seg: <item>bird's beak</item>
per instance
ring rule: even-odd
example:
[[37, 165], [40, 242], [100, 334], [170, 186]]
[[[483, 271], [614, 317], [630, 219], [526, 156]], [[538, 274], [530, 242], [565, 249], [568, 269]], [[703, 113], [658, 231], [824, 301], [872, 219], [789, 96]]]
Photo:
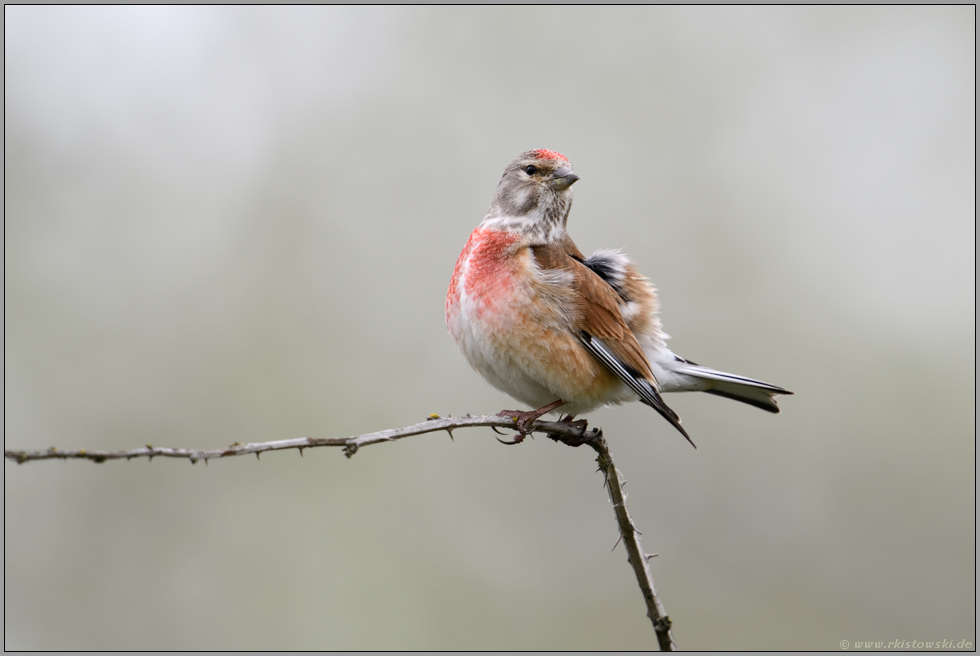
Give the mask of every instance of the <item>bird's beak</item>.
[[566, 189], [580, 178], [576, 175], [569, 166], [562, 166], [554, 172], [550, 185], [554, 189], [560, 191]]

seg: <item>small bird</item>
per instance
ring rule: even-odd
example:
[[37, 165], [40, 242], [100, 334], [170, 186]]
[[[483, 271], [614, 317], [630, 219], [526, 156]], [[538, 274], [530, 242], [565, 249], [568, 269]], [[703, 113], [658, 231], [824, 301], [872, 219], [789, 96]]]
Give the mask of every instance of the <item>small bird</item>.
[[446, 297], [446, 327], [466, 359], [491, 385], [536, 410], [499, 412], [516, 418], [519, 434], [511, 444], [522, 441], [537, 418], [560, 408], [567, 422], [598, 407], [638, 400], [656, 410], [693, 444], [676, 413], [664, 403], [662, 392], [701, 391], [743, 402], [773, 413], [780, 412], [774, 396], [793, 393], [764, 382], [707, 368], [674, 354], [666, 345], [667, 335], [662, 331], [655, 289], [623, 252], [602, 249], [585, 258], [565, 230], [572, 201], [572, 185], [579, 179], [565, 155], [540, 148], [522, 153], [506, 167], [486, 216], [470, 236], [457, 261]]

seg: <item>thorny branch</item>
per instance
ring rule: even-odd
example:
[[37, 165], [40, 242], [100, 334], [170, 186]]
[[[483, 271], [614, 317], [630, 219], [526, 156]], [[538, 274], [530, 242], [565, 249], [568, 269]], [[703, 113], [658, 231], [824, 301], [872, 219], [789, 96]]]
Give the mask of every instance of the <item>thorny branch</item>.
[[[193, 465], [199, 461], [252, 454], [259, 454], [270, 451], [297, 449], [302, 453], [305, 448], [326, 447], [343, 447], [346, 456], [350, 458], [362, 447], [428, 433], [446, 431], [452, 438], [452, 431], [459, 428], [486, 427], [518, 430], [516, 420], [506, 416], [470, 416], [441, 418], [433, 413], [425, 422], [402, 428], [385, 430], [356, 436], [337, 438], [322, 438], [306, 437], [276, 441], [248, 443], [235, 443], [225, 448], [210, 450], [186, 449], [158, 447], [148, 443], [145, 447], [122, 451], [86, 450], [63, 450], [53, 447], [40, 451], [5, 450], [4, 458], [21, 463], [37, 460], [64, 459], [85, 459], [100, 463], [109, 460], [163, 457], [188, 459]], [[582, 428], [565, 423], [536, 421], [533, 426], [533, 431], [570, 439], [580, 437], [583, 432]]]
[[[433, 414], [424, 422], [411, 426], [340, 438], [319, 438], [307, 437], [285, 440], [242, 444], [237, 442], [223, 449], [205, 450], [158, 447], [148, 444], [142, 448], [120, 451], [90, 450], [61, 450], [54, 447], [40, 451], [4, 450], [4, 457], [20, 464], [38, 460], [66, 459], [85, 459], [100, 463], [110, 460], [163, 457], [188, 459], [193, 465], [199, 461], [251, 454], [259, 455], [268, 451], [299, 449], [301, 456], [304, 449], [319, 447], [342, 447], [348, 459], [362, 447], [428, 433], [446, 431], [452, 437], [452, 431], [459, 428], [484, 427], [520, 430], [516, 418], [502, 415], [484, 416], [443, 417]], [[620, 534], [648, 609], [648, 615], [653, 625], [661, 650], [672, 652], [675, 648], [670, 631], [671, 622], [657, 596], [648, 563], [649, 556], [643, 552], [637, 530], [627, 510], [621, 480], [601, 430], [594, 428], [588, 431], [584, 426], [565, 422], [547, 422], [538, 420], [532, 423], [531, 432], [543, 433], [556, 441], [575, 447], [587, 444], [598, 453], [597, 461], [604, 476], [619, 526]]]
[[672, 623], [657, 595], [653, 579], [648, 562], [650, 556], [643, 551], [640, 541], [640, 534], [633, 523], [625, 504], [625, 496], [622, 488], [625, 481], [621, 482], [620, 476], [604, 438], [601, 432], [587, 443], [598, 453], [597, 462], [605, 475], [605, 483], [611, 498], [619, 526], [621, 538], [625, 545], [628, 553], [628, 560], [632, 566], [648, 609], [648, 614], [657, 636], [661, 651], [674, 651], [676, 647], [670, 631]]

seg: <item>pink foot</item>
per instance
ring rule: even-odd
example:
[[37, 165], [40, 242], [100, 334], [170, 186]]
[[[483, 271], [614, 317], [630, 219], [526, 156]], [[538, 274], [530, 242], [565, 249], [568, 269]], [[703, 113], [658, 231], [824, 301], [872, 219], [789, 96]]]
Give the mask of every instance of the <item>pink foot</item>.
[[527, 435], [531, 433], [534, 422], [542, 416], [563, 405], [565, 402], [560, 399], [532, 411], [504, 410], [497, 413], [498, 416], [503, 416], [512, 418], [516, 423], [519, 432], [512, 441], [506, 441], [498, 439], [501, 443], [510, 445], [522, 443]]

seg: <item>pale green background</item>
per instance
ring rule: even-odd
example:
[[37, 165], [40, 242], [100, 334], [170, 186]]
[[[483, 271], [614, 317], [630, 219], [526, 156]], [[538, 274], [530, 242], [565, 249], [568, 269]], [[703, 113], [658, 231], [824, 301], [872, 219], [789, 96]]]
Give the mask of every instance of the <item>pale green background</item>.
[[[841, 640], [975, 640], [974, 7], [744, 8], [261, 9], [5, 8], [4, 440], [7, 448], [219, 447], [233, 442], [354, 434], [415, 423], [429, 414], [491, 413], [514, 404], [471, 371], [444, 330], [443, 299], [457, 254], [486, 209], [505, 163], [527, 148], [550, 148], [568, 154], [580, 176], [569, 228], [582, 250], [623, 247], [659, 287], [672, 348], [693, 360], [792, 388], [779, 417], [703, 394], [667, 397], [700, 447], [695, 452], [656, 413], [638, 404], [595, 412], [629, 481], [629, 498], [680, 646], [689, 649], [837, 649]], [[349, 461], [333, 448], [190, 465], [185, 461], [5, 463], [5, 648], [32, 649], [650, 649], [656, 644], [622, 547], [592, 454], [539, 439], [509, 449], [487, 429], [368, 448]]]

